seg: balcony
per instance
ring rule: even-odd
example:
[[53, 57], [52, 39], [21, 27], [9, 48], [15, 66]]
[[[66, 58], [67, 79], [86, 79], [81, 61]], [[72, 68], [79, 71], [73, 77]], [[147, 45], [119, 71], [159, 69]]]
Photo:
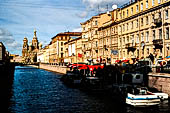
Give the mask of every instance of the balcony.
[[153, 41], [153, 45], [162, 45], [163, 44], [163, 40], [161, 39], [156, 39], [154, 40]]
[[128, 43], [124, 46], [126, 46], [126, 48], [136, 48], [136, 43]]
[[154, 41], [153, 39], [153, 44], [155, 47], [155, 49], [159, 49], [163, 48], [163, 40], [161, 39], [155, 39]]
[[86, 51], [91, 51], [92, 48], [90, 47], [86, 47]]
[[128, 51], [135, 51], [136, 49], [136, 43], [127, 43], [125, 46], [126, 49], [128, 49]]
[[160, 27], [162, 24], [162, 18], [156, 18], [158, 19], [154, 19], [154, 24], [157, 26], [155, 27]]

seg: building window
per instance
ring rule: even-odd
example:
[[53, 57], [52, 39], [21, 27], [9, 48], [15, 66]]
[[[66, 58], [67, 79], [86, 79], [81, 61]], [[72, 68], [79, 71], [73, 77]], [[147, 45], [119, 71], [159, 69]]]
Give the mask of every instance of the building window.
[[97, 29], [95, 32], [95, 35], [97, 35]]
[[169, 27], [167, 27], [165, 33], [166, 31], [166, 39], [169, 39]]
[[143, 18], [141, 18], [141, 26], [143, 26]]
[[131, 7], [131, 15], [133, 15], [133, 7]]
[[125, 51], [123, 51], [123, 57], [125, 57]]
[[131, 27], [133, 30], [133, 20], [131, 23]]
[[141, 3], [141, 12], [143, 9], [143, 3]]
[[139, 48], [137, 51], [137, 56], [139, 59]]
[[61, 48], [61, 51], [63, 51], [63, 48]]
[[147, 30], [146, 35], [146, 42], [149, 42], [149, 32]]
[[149, 48], [147, 48], [147, 55], [149, 55]]
[[155, 18], [153, 13], [152, 16], [152, 21], [154, 24], [154, 18]]
[[149, 20], [147, 15], [146, 20], [146, 25], [150, 24], [149, 23]]
[[125, 44], [125, 37], [123, 37], [123, 44]]
[[148, 8], [148, 0], [146, 0], [146, 8]]
[[133, 45], [134, 43], [134, 35], [131, 35], [131, 39]]
[[63, 46], [63, 42], [61, 42], [61, 46]]
[[98, 25], [98, 21], [96, 19], [95, 24], [96, 25]]
[[155, 0], [152, 0], [152, 6], [154, 6], [155, 2]]
[[159, 18], [162, 18], [161, 12], [158, 13]]
[[120, 45], [122, 45], [122, 42], [120, 37]]
[[111, 31], [114, 32], [114, 28], [112, 26]]
[[63, 58], [63, 54], [65, 53], [61, 53], [61, 58]]
[[98, 41], [96, 41], [96, 47], [98, 47]]
[[127, 36], [127, 43], [129, 43], [129, 36]]
[[139, 43], [139, 35], [137, 34], [136, 38], [136, 42]]
[[120, 29], [122, 29], [120, 24], [119, 28], [119, 32], [123, 31]]
[[134, 35], [131, 35], [131, 40], [133, 43], [134, 37]]
[[125, 25], [123, 23], [123, 31], [125, 31]]
[[136, 6], [136, 12], [140, 11], [139, 10], [139, 8], [137, 4]]
[[165, 19], [168, 19], [168, 10], [166, 10], [165, 13]]
[[61, 40], [63, 40], [63, 37], [61, 37]]
[[153, 40], [155, 40], [155, 30], [152, 31]]
[[125, 15], [125, 14], [124, 10], [123, 13], [123, 19]]
[[162, 39], [162, 29], [159, 29], [159, 39]]
[[122, 17], [121, 13], [119, 13], [120, 19], [122, 19]]
[[158, 4], [160, 4], [161, 0], [158, 0]]
[[128, 8], [127, 10], [127, 18], [128, 16]]
[[141, 41], [144, 41], [144, 35], [145, 34], [141, 33]]
[[138, 18], [136, 21], [136, 27], [138, 27]]

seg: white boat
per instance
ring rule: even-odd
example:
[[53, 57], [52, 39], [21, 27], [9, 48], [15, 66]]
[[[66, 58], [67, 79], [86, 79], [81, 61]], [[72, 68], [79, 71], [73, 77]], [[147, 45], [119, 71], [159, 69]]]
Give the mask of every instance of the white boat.
[[153, 94], [158, 96], [161, 100], [162, 101], [163, 101], [167, 100], [168, 102], [168, 94], [164, 93], [153, 93]]
[[137, 92], [131, 93], [133, 94], [129, 93], [127, 94], [126, 101], [127, 104], [137, 107], [148, 106], [159, 105], [161, 101], [159, 96], [155, 94], [148, 91], [146, 90], [148, 89], [141, 87], [143, 88], [139, 88], [135, 91]]

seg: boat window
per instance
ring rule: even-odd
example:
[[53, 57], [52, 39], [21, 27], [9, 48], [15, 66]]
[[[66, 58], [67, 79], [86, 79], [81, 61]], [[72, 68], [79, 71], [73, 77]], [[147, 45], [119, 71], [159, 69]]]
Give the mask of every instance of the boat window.
[[140, 79], [140, 75], [136, 75], [136, 79]]

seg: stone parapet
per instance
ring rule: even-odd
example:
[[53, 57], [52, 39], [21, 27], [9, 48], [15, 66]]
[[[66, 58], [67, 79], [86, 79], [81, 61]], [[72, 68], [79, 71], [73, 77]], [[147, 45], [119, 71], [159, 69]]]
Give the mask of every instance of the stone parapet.
[[55, 72], [63, 74], [66, 74], [67, 69], [66, 66], [60, 66], [56, 65], [44, 64], [40, 63], [39, 66], [40, 69], [43, 69]]
[[148, 82], [149, 87], [154, 88], [155, 88], [159, 91], [161, 91], [168, 94], [170, 97], [170, 74], [166, 73], [150, 73], [148, 74], [149, 80], [149, 84]]

